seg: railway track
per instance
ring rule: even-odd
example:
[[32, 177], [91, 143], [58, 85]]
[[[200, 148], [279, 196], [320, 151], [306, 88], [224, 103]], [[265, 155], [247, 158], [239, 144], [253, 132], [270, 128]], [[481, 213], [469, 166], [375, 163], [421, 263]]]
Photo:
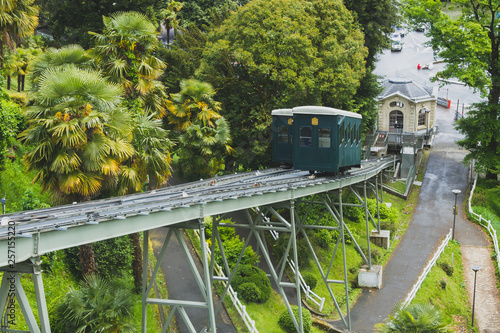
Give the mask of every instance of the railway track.
[[147, 192], [112, 198], [71, 204], [43, 209], [1, 215], [0, 240], [8, 238], [8, 222], [14, 222], [16, 227], [16, 237], [30, 237], [35, 233], [56, 230], [61, 230], [86, 224], [96, 224], [110, 220], [124, 219], [130, 216], [145, 215], [160, 211], [167, 211], [217, 201], [236, 199], [247, 196], [261, 195], [265, 193], [291, 190], [301, 187], [313, 186], [329, 182], [334, 182], [372, 172], [383, 164], [386, 165], [393, 158], [386, 158], [372, 162], [363, 162], [361, 168], [351, 170], [348, 174], [336, 175], [321, 173], [311, 177], [308, 171], [304, 171], [281, 168], [277, 168], [227, 175], [159, 189]]

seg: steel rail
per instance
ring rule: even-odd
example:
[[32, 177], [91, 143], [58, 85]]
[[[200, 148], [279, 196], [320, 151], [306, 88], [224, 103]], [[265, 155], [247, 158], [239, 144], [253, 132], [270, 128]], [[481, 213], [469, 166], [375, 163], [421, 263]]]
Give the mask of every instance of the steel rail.
[[[24, 212], [0, 215], [4, 225], [7, 220], [15, 222], [17, 252], [19, 260], [25, 260], [29, 257], [91, 241], [96, 241], [143, 230], [149, 230], [160, 226], [173, 225], [213, 214], [218, 214], [250, 207], [274, 203], [335, 189], [369, 179], [394, 163], [393, 158], [385, 158], [369, 163], [363, 163], [361, 168], [344, 175], [320, 174], [310, 177], [308, 172], [278, 168], [212, 178], [191, 183], [173, 186], [143, 193]], [[7, 250], [8, 229], [6, 225], [0, 228], [0, 267], [7, 265]]]

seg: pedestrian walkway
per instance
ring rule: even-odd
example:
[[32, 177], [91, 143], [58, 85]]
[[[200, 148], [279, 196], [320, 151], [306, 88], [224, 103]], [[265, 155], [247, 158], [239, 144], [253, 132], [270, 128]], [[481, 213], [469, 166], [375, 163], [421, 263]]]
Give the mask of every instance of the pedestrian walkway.
[[[462, 206], [468, 183], [468, 169], [461, 163], [467, 152], [459, 149], [455, 142], [460, 136], [453, 126], [453, 110], [438, 107], [437, 120], [438, 129], [429, 158], [415, 213], [406, 233], [394, 253], [391, 259], [384, 268], [383, 277], [383, 287], [379, 290], [364, 290], [351, 312], [352, 332], [374, 332], [374, 325], [385, 320], [398, 302], [402, 301], [418, 278], [428, 260], [437, 248], [441, 240], [452, 226], [453, 220], [452, 208], [455, 198], [452, 189], [460, 189], [462, 193], [458, 198], [458, 206]], [[457, 215], [455, 235], [457, 240], [466, 244], [467, 239], [477, 247], [487, 247], [488, 243], [481, 228]]]

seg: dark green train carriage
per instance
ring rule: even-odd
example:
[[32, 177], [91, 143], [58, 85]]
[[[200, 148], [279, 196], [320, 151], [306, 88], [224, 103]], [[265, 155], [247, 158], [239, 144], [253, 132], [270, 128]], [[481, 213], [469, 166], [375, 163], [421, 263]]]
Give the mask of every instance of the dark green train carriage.
[[296, 138], [292, 141], [293, 161], [294, 169], [314, 171], [333, 172], [337, 172], [342, 171], [354, 166], [360, 166], [361, 162], [361, 115], [351, 112], [332, 108], [315, 106], [303, 106], [293, 108], [293, 137]]
[[273, 161], [279, 163], [291, 165], [293, 162], [293, 146], [292, 142], [293, 126], [293, 114], [292, 109], [279, 109], [272, 111], [272, 147]]

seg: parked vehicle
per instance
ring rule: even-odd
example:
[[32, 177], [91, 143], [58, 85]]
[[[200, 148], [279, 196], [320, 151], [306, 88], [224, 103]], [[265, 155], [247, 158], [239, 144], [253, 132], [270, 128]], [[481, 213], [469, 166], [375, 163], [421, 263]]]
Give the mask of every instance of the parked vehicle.
[[391, 43], [391, 50], [392, 52], [397, 51], [402, 51], [403, 45], [402, 41], [401, 40], [393, 39]]

